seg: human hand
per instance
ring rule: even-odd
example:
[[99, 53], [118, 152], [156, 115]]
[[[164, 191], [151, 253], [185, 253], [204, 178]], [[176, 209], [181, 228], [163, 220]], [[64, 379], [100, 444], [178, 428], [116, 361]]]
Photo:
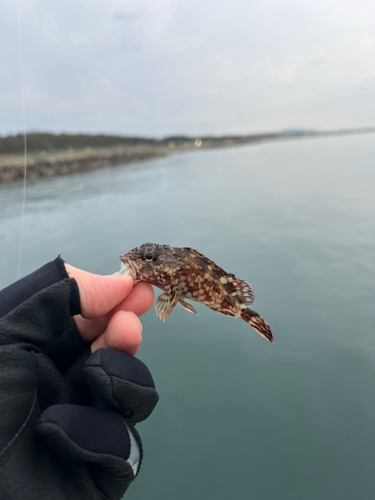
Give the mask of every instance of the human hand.
[[133, 288], [134, 282], [131, 276], [125, 275], [100, 276], [86, 272], [69, 265], [64, 264], [68, 275], [76, 280], [80, 291], [81, 315], [75, 316], [77, 326], [83, 340], [92, 342], [90, 351], [94, 352], [99, 348], [113, 348], [133, 355], [137, 354], [142, 338], [142, 326], [138, 318], [152, 307], [154, 295], [151, 285], [142, 282]]
[[47, 276], [40, 270], [16, 284], [5, 296], [14, 295], [2, 310], [6, 313], [0, 320], [0, 399], [3, 403], [0, 418], [0, 471], [1, 495], [12, 500], [48, 498], [59, 500], [116, 500], [121, 498], [138, 472], [142, 454], [142, 445], [134, 425], [148, 417], [157, 403], [158, 397], [151, 374], [143, 363], [132, 356], [140, 345], [142, 328], [137, 318], [151, 306], [153, 294], [150, 286], [142, 284], [132, 289], [132, 278], [120, 276], [97, 276], [66, 265], [66, 271], [60, 258], [47, 265]]

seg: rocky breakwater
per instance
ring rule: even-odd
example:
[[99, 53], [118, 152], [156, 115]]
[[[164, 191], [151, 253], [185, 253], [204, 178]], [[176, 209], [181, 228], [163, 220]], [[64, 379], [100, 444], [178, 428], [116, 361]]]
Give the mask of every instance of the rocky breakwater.
[[[27, 178], [43, 177], [68, 174], [74, 172], [93, 170], [109, 166], [113, 166], [126, 163], [146, 160], [152, 158], [165, 156], [170, 151], [167, 146], [157, 145], [153, 146], [149, 145], [138, 145], [134, 146], [123, 146], [107, 148], [86, 148], [83, 150], [73, 150], [54, 152], [43, 152], [30, 154], [27, 158]], [[0, 155], [0, 183], [10, 182], [24, 177], [24, 159], [23, 155]]]

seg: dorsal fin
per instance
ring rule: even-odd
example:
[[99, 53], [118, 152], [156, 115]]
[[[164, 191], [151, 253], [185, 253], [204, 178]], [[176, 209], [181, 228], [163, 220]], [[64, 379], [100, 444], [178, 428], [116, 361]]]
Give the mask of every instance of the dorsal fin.
[[229, 294], [236, 297], [232, 294], [236, 293], [238, 300], [249, 308], [254, 300], [255, 296], [251, 285], [247, 282], [239, 279], [233, 274], [227, 272], [205, 256], [196, 250], [186, 247], [183, 248], [174, 248], [172, 249], [178, 257], [182, 258], [182, 255], [190, 257], [188, 264], [197, 272], [203, 276], [207, 273], [211, 275], [214, 281], [220, 281], [220, 285], [218, 282], [218, 291], [222, 285]]
[[227, 279], [228, 283], [224, 285], [225, 289], [233, 296], [235, 292], [239, 301], [249, 307], [251, 306], [254, 300], [255, 296], [252, 286], [247, 282], [235, 277], [228, 276], [223, 278]]

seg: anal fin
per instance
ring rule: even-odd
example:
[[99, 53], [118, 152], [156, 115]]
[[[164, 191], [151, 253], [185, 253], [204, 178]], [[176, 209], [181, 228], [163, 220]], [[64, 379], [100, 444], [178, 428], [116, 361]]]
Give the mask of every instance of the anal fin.
[[227, 311], [223, 311], [222, 309], [214, 307], [208, 306], [209, 307], [214, 311], [226, 316], [231, 317], [236, 317], [236, 315], [232, 313]]
[[180, 304], [183, 309], [189, 312], [197, 315], [198, 314], [193, 306], [189, 303], [188, 303], [182, 299], [179, 299], [178, 303]]

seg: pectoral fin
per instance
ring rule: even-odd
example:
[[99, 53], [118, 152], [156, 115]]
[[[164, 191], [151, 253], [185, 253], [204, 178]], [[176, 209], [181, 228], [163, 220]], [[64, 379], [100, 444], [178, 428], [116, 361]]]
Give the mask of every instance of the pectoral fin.
[[195, 309], [191, 304], [186, 302], [182, 299], [179, 299], [178, 303], [180, 304], [182, 308], [189, 312], [197, 315], [198, 314]]
[[178, 294], [177, 287], [175, 287], [168, 293], [162, 293], [157, 299], [155, 305], [156, 314], [165, 322], [166, 319], [172, 311], [178, 301]]

